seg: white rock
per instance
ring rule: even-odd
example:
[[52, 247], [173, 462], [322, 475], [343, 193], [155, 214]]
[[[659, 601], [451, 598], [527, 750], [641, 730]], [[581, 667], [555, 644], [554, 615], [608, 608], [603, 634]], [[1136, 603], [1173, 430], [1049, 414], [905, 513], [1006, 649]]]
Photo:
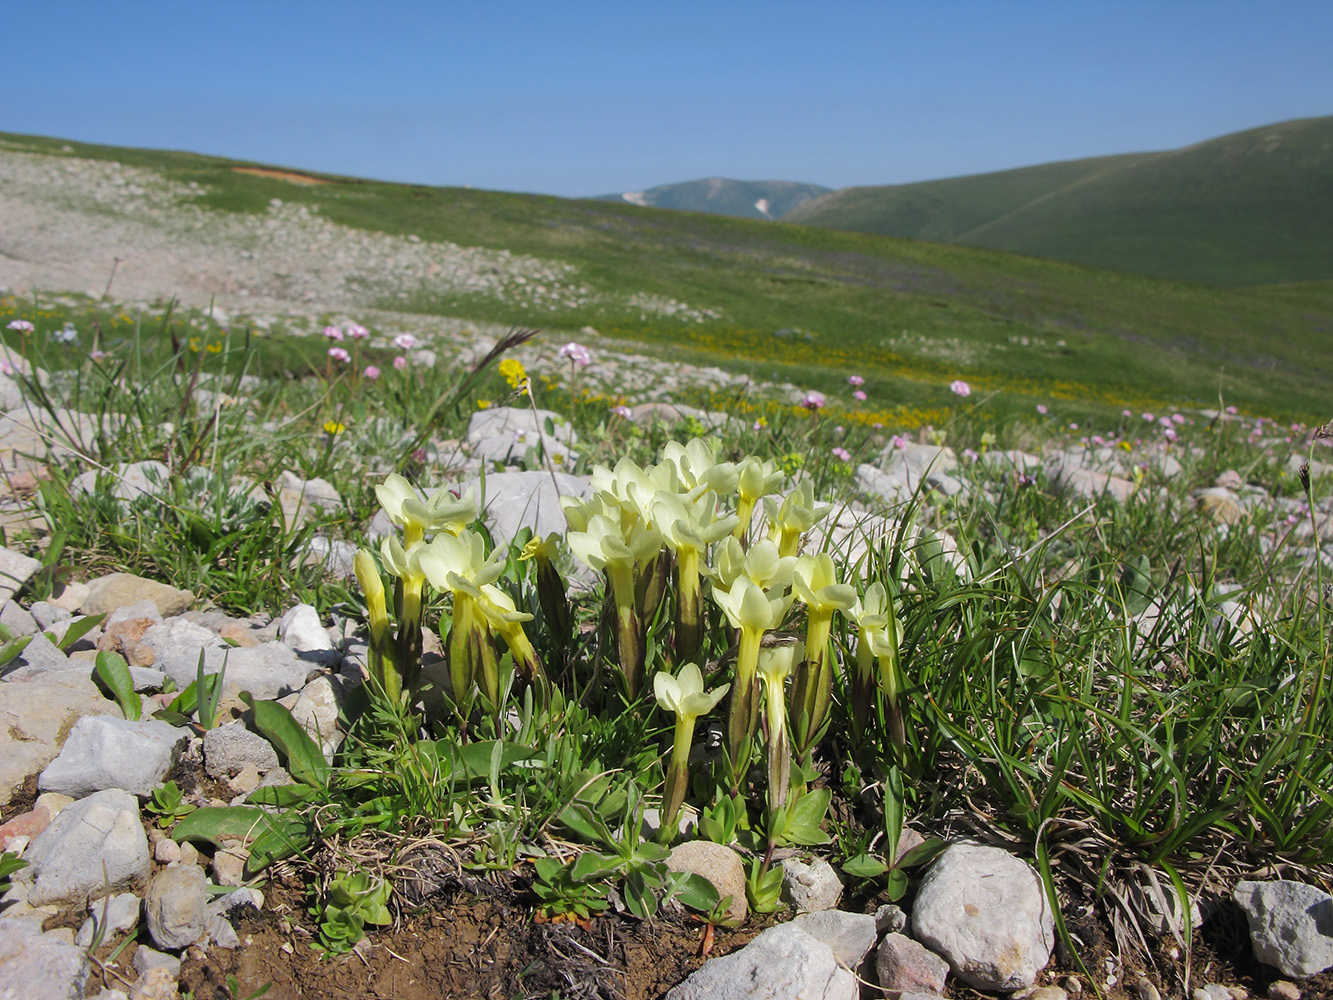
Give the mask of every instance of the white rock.
[[89, 959], [84, 949], [41, 932], [40, 925], [24, 920], [0, 919], [0, 999], [14, 1000], [82, 1000], [90, 968]]
[[154, 877], [145, 899], [146, 924], [155, 944], [164, 951], [179, 951], [198, 941], [206, 933], [208, 923], [206, 881], [204, 873], [199, 867], [182, 865], [163, 869]]
[[17, 591], [41, 566], [41, 561], [0, 546], [0, 602], [11, 600]]
[[1312, 885], [1289, 880], [1275, 880], [1267, 882], [1240, 881], [1234, 891], [1234, 899], [1246, 912], [1255, 957], [1292, 978], [1303, 978], [1319, 973], [1333, 965], [1333, 897]]
[[141, 887], [147, 880], [150, 869], [148, 841], [140, 819], [138, 799], [122, 789], [98, 791], [67, 806], [29, 846], [25, 858], [31, 867], [20, 870], [15, 877], [32, 883], [28, 899], [30, 904], [71, 903], [82, 905], [90, 898], [105, 891]]
[[137, 926], [140, 914], [141, 899], [133, 893], [118, 893], [89, 903], [89, 917], [80, 928], [74, 942], [81, 947], [89, 947], [98, 928], [102, 928], [103, 942], [109, 942], [117, 934], [131, 930]]
[[795, 858], [788, 858], [783, 863], [782, 898], [788, 902], [799, 912], [833, 909], [837, 905], [843, 886], [836, 872], [828, 862], [820, 858], [815, 859], [808, 865]]
[[1041, 880], [1031, 868], [1002, 849], [966, 843], [951, 845], [934, 863], [923, 878], [912, 910], [913, 937], [946, 959], [957, 976], [976, 988], [1010, 991], [1033, 985], [1038, 972], [1048, 963], [1054, 944], [1054, 921]]
[[290, 710], [294, 720], [305, 729], [320, 747], [326, 759], [331, 760], [343, 737], [338, 728], [339, 698], [334, 682], [328, 677], [317, 677], [304, 687]]
[[564, 534], [568, 526], [559, 501], [560, 495], [573, 495], [585, 500], [591, 496], [591, 489], [585, 479], [558, 472], [553, 483], [551, 473], [542, 471], [491, 473], [483, 479], [470, 480], [462, 485], [462, 491], [475, 490], [484, 520], [498, 545], [507, 545], [524, 526], [530, 528], [535, 536], [543, 538], [553, 532]]
[[340, 658], [332, 643], [316, 609], [310, 604], [297, 604], [277, 621], [277, 638], [295, 652], [302, 659], [324, 666], [336, 664]]
[[86, 715], [104, 715], [120, 717], [120, 711], [114, 703], [104, 698], [86, 675], [77, 687], [58, 682], [64, 679], [48, 674], [31, 682], [0, 682], [0, 804], [8, 804], [15, 788], [29, 775], [39, 771], [55, 758], [77, 721]]
[[75, 725], [59, 755], [42, 771], [38, 785], [41, 791], [57, 792], [78, 798], [103, 789], [118, 788], [140, 796], [147, 796], [161, 781], [175, 760], [180, 745], [188, 740], [188, 732], [157, 720], [133, 722], [106, 716], [81, 718]]
[[768, 928], [739, 951], [727, 956], [711, 959], [685, 981], [666, 994], [666, 1000], [757, 1000], [761, 998], [800, 998], [804, 1000], [858, 1000], [859, 988], [852, 972], [839, 965], [833, 951], [828, 945], [789, 923]]

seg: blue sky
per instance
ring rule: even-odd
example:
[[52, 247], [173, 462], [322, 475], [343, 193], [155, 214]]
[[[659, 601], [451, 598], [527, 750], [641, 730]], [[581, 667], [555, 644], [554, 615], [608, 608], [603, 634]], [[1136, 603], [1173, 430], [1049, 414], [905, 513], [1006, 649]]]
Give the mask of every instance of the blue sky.
[[834, 187], [915, 181], [1109, 153], [1166, 149], [1281, 120], [1333, 114], [1333, 2], [1322, 0], [1096, 2], [1092, 0], [769, 3], [436, 2], [308, 3], [303, 1], [45, 2], [7, 4], [0, 83], [0, 129], [112, 144], [179, 149], [364, 177], [576, 196], [631, 190], [710, 176], [807, 181]]

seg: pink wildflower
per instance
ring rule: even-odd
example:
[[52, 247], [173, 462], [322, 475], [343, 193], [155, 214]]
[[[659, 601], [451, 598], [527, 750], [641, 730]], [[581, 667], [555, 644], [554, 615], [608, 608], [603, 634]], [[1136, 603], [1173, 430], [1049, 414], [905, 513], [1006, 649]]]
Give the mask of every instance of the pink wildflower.
[[1184, 424], [1186, 421], [1184, 414], [1178, 413], [1173, 414], [1171, 418], [1174, 423], [1178, 425]]
[[12, 321], [7, 325], [7, 329], [21, 333], [32, 333], [35, 329], [33, 324], [28, 320], [17, 319]]
[[337, 326], [330, 325], [323, 328], [323, 334], [325, 338], [331, 341], [343, 341], [344, 335], [342, 329]]
[[807, 392], [800, 403], [801, 406], [812, 411], [816, 411], [822, 408], [826, 402], [826, 398], [823, 393], [812, 390]]
[[908, 442], [902, 435], [894, 435], [891, 440], [891, 444], [894, 449], [901, 450], [906, 449]]
[[1039, 415], [1046, 415], [1048, 412], [1048, 407], [1044, 404], [1036, 404], [1036, 410]]
[[851, 455], [849, 451], [841, 447], [834, 447], [831, 451], [834, 457], [844, 462], [850, 461]]
[[344, 349], [340, 347], [331, 347], [328, 351], [329, 357], [336, 361], [343, 363], [351, 362], [350, 354]]
[[1176, 431], [1171, 427], [1166, 427], [1163, 432], [1166, 439], [1173, 442], [1177, 440], [1178, 436]]
[[418, 341], [416, 337], [409, 333], [402, 333], [395, 336], [392, 340], [393, 345], [401, 350], [407, 351], [417, 346]]
[[847, 380], [848, 384], [854, 388], [857, 388], [865, 384], [865, 378], [859, 375], [850, 375]]
[[399, 355], [394, 358], [392, 364], [396, 371], [404, 371], [408, 365], [408, 361], [407, 357], [403, 355]]
[[366, 379], [372, 381], [377, 380], [381, 375], [381, 369], [374, 365], [369, 365], [364, 370], [363, 374]]
[[1124, 409], [1122, 412], [1122, 417], [1128, 418], [1132, 417], [1132, 412], [1128, 409]]
[[627, 405], [622, 404], [611, 407], [611, 413], [616, 416], [626, 419], [632, 418], [632, 411]]
[[1142, 415], [1143, 421], [1150, 423], [1155, 421], [1155, 416], [1150, 412], [1145, 411]]
[[569, 358], [572, 363], [585, 367], [591, 363], [591, 352], [587, 347], [571, 340], [559, 349], [558, 356], [564, 358]]
[[357, 340], [363, 340], [369, 337], [369, 331], [363, 326], [356, 323], [351, 323], [346, 329], [346, 334], [350, 339]]
[[1232, 405], [1228, 405], [1225, 409], [1225, 412], [1230, 415], [1234, 415], [1238, 414], [1238, 410], [1236, 406]]
[[1079, 430], [1079, 424], [1075, 422], [1071, 422], [1069, 425], [1069, 430]]
[[867, 395], [865, 391], [858, 389], [852, 392], [853, 398], [859, 401], [864, 401], [867, 399]]
[[960, 397], [966, 397], [970, 395], [971, 391], [970, 387], [967, 382], [960, 380], [955, 380], [949, 386], [950, 390]]
[[970, 447], [963, 450], [963, 457], [969, 461], [975, 462], [979, 457], [979, 453]]

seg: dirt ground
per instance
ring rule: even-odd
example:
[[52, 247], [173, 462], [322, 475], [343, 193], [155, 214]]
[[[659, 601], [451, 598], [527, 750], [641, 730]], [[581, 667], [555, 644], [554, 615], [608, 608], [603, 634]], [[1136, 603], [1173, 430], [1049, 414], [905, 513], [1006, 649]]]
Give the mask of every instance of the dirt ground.
[[[262, 913], [246, 907], [231, 914], [243, 947], [235, 949], [188, 950], [182, 957], [180, 993], [198, 1000], [241, 1000], [267, 984], [272, 1000], [439, 1000], [538, 1000], [655, 1000], [704, 964], [705, 926], [685, 913], [665, 913], [648, 922], [612, 913], [593, 917], [587, 924], [535, 922], [523, 872], [476, 877], [462, 869], [426, 864], [420, 882], [402, 881], [396, 887], [396, 925], [372, 932], [352, 953], [328, 959], [312, 948], [314, 922], [307, 910], [310, 899], [300, 873], [287, 867], [264, 884], [265, 904]], [[1188, 957], [1171, 938], [1148, 938], [1149, 951], [1120, 961], [1108, 912], [1080, 886], [1062, 886], [1067, 927], [1077, 942], [1084, 967], [1104, 985], [1108, 968], [1116, 971], [1116, 983], [1101, 990], [1106, 1000], [1141, 1000], [1135, 984], [1145, 975], [1165, 998], [1184, 997], [1188, 958], [1190, 990], [1210, 982], [1243, 987], [1251, 998], [1265, 997], [1279, 974], [1253, 959], [1244, 912], [1231, 900], [1213, 899]], [[90, 977], [88, 996], [107, 986], [125, 990], [132, 979], [133, 943], [116, 953], [117, 940], [106, 942], [96, 955], [106, 964]], [[770, 917], [749, 920], [740, 930], [716, 929], [709, 957], [734, 953], [775, 921]], [[1069, 976], [1080, 978], [1090, 998], [1089, 978], [1071, 955], [1059, 951], [1038, 983], [1068, 985]], [[31, 807], [37, 790], [34, 775], [0, 811], [0, 823]], [[1324, 973], [1299, 983], [1305, 1000], [1333, 999], [1333, 973]], [[847, 894], [840, 906], [869, 913], [886, 900], [871, 893]], [[955, 1000], [977, 1000], [992, 997], [951, 981], [946, 996]], [[78, 927], [86, 913], [70, 910], [48, 920], [46, 927]], [[878, 997], [881, 991], [864, 984], [862, 998]], [[227, 989], [229, 975], [240, 984], [235, 996]]]

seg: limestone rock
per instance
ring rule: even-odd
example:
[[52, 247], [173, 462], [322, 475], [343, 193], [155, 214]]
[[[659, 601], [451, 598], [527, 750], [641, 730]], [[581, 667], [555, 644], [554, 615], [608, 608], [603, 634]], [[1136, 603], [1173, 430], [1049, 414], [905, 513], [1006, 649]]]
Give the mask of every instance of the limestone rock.
[[38, 772], [56, 757], [76, 722], [84, 716], [100, 715], [120, 717], [120, 710], [113, 702], [103, 698], [91, 681], [85, 677], [82, 684], [75, 687], [59, 682], [49, 674], [42, 678], [24, 682], [0, 682], [0, 804], [7, 804], [15, 790], [28, 775]]
[[666, 1000], [757, 1000], [761, 998], [800, 998], [804, 1000], [858, 1000], [859, 988], [852, 972], [839, 966], [831, 947], [788, 922], [767, 929], [739, 951], [727, 956], [711, 959], [685, 981], [666, 994]]
[[732, 902], [727, 911], [727, 917], [739, 922], [744, 920], [748, 911], [745, 887], [746, 883], [743, 863], [739, 855], [729, 847], [704, 840], [696, 840], [683, 843], [674, 848], [666, 862], [668, 869], [675, 872], [688, 872], [697, 874], [708, 880], [718, 891], [719, 897], [732, 896]]
[[90, 972], [90, 962], [84, 949], [42, 933], [39, 925], [21, 920], [0, 920], [0, 999], [14, 1000], [83, 1000], [84, 984]]
[[88, 615], [112, 612], [121, 607], [145, 599], [152, 601], [164, 617], [171, 617], [184, 611], [195, 601], [192, 593], [127, 573], [114, 573], [89, 581], [89, 595], [80, 608], [81, 612]]
[[790, 857], [783, 862], [782, 898], [789, 903], [799, 912], [833, 909], [837, 905], [843, 886], [835, 871], [827, 861], [816, 857], [809, 865]]
[[935, 861], [922, 880], [912, 911], [913, 934], [922, 944], [944, 957], [959, 978], [980, 989], [1010, 991], [1033, 985], [1038, 972], [1047, 964], [1054, 946], [1054, 920], [1040, 878], [1028, 866], [1002, 849], [966, 843], [953, 844]]
[[1234, 899], [1246, 912], [1254, 954], [1262, 963], [1278, 968], [1286, 977], [1306, 978], [1333, 966], [1333, 897], [1312, 885], [1289, 880], [1275, 880], [1270, 882], [1240, 881], [1234, 891]]
[[264, 737], [247, 729], [244, 724], [238, 723], [216, 727], [206, 732], [203, 738], [203, 748], [205, 768], [210, 777], [225, 778], [238, 773], [247, 766], [254, 766], [261, 774], [276, 768], [280, 765], [275, 749]]
[[890, 998], [906, 992], [919, 991], [942, 992], [949, 972], [948, 962], [918, 942], [900, 933], [894, 932], [885, 936], [880, 943], [876, 958], [876, 972], [880, 986]]
[[52, 791], [78, 798], [102, 789], [119, 788], [140, 796], [147, 796], [161, 781], [175, 760], [180, 744], [188, 740], [188, 733], [167, 723], [155, 720], [133, 722], [106, 716], [92, 716], [81, 719], [76, 723], [59, 755], [42, 771], [38, 787], [43, 791]]
[[207, 899], [205, 874], [198, 866], [180, 866], [165, 868], [153, 878], [145, 900], [146, 924], [155, 944], [164, 951], [179, 951], [198, 941], [207, 931]]
[[27, 902], [35, 906], [48, 903], [84, 905], [87, 900], [107, 890], [139, 888], [146, 882], [150, 868], [148, 841], [140, 819], [138, 799], [124, 790], [110, 789], [96, 792], [64, 808], [47, 829], [32, 841], [24, 857], [31, 867], [20, 870], [15, 877], [32, 883]]

